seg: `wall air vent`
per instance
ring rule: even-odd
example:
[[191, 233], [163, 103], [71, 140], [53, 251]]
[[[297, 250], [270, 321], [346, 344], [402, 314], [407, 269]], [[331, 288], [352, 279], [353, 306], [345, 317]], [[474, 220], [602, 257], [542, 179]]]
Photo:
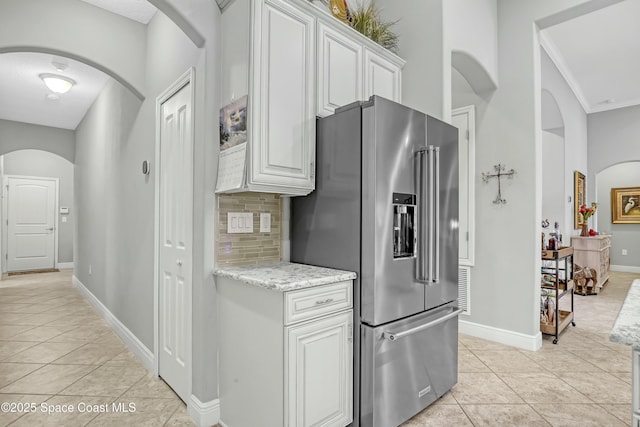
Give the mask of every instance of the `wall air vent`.
[[458, 306], [464, 310], [461, 314], [467, 315], [471, 315], [470, 308], [470, 279], [471, 267], [467, 266], [459, 266], [458, 293]]

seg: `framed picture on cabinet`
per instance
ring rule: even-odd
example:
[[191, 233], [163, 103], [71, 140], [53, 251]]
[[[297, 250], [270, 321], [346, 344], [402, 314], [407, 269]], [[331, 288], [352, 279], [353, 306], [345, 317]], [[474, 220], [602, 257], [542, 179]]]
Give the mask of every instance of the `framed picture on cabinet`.
[[574, 229], [580, 229], [584, 221], [583, 216], [579, 212], [580, 206], [586, 203], [586, 182], [585, 175], [578, 171], [574, 171]]
[[219, 130], [220, 128], [220, 150], [222, 151], [239, 145], [247, 141], [247, 107], [248, 95], [245, 95], [220, 109]]
[[617, 224], [635, 224], [640, 223], [640, 186], [637, 187], [611, 188], [611, 201], [612, 223]]

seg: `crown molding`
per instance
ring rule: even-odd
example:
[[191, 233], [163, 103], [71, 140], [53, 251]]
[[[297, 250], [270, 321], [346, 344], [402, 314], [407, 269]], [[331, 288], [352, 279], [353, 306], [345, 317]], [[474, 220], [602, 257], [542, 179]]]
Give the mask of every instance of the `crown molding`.
[[564, 60], [555, 44], [544, 32], [540, 32], [539, 36], [540, 44], [547, 53], [567, 83], [583, 109], [588, 115], [592, 109], [578, 83]]

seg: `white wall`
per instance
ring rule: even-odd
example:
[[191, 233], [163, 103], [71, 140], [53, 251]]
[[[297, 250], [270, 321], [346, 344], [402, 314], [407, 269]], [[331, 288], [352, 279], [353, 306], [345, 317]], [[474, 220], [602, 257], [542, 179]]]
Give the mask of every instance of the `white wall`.
[[562, 245], [566, 246], [570, 246], [570, 238], [572, 223], [567, 223], [566, 214], [568, 210], [565, 188], [563, 184], [567, 173], [565, 170], [565, 142], [563, 137], [550, 132], [544, 131], [542, 135], [543, 153], [542, 158], [543, 174], [542, 197], [542, 219], [548, 219], [550, 223], [550, 227], [544, 231], [546, 241], [550, 237], [549, 233], [553, 231], [555, 222], [558, 222], [563, 239]]
[[70, 130], [49, 127], [0, 119], [0, 155], [22, 149], [35, 149], [47, 151], [51, 153], [56, 154], [71, 162], [74, 162], [75, 152], [75, 132]]
[[[640, 224], [613, 224], [611, 213], [611, 188], [628, 187], [640, 187], [640, 160], [630, 162], [617, 164], [603, 170], [596, 175], [597, 185], [597, 199], [599, 204], [597, 214], [597, 231], [613, 236], [611, 240], [610, 260], [612, 265], [640, 268]], [[627, 249], [627, 255], [622, 255], [622, 249]]]
[[443, 118], [451, 113], [449, 84], [442, 84], [445, 80], [449, 81], [451, 70], [450, 52], [445, 45], [445, 41], [443, 17], [443, 0], [404, 0], [400, 8], [396, 0], [374, 0], [380, 8], [383, 19], [387, 21], [399, 21], [391, 28], [399, 37], [398, 54], [407, 61], [402, 73], [402, 98], [403, 104], [437, 118]]
[[[444, 3], [445, 9], [446, 35], [450, 49], [454, 53], [452, 58], [454, 67], [458, 68], [476, 91], [481, 92], [493, 90], [498, 87], [498, 59], [497, 52], [498, 48], [497, 31], [497, 0], [448, 0]], [[458, 52], [473, 59], [482, 70], [477, 69], [478, 67], [465, 67], [465, 57], [457, 57]]]
[[[471, 293], [472, 315], [463, 319], [488, 335], [529, 348], [539, 346], [539, 312], [540, 231], [542, 196], [542, 136], [540, 112], [541, 85], [540, 52], [534, 25], [536, 21], [582, 3], [577, 0], [539, 0], [535, 2], [498, 0], [498, 64], [499, 86], [495, 92], [481, 96], [464, 91], [457, 95], [454, 84], [453, 107], [473, 103], [477, 106], [476, 191], [476, 262], [471, 275]], [[503, 195], [508, 204], [499, 206], [492, 203], [497, 191], [495, 182], [484, 184], [480, 173], [490, 171], [497, 162], [517, 170], [517, 175], [503, 187]]]
[[[579, 171], [586, 175], [587, 171], [588, 140], [587, 123], [587, 116], [579, 102], [562, 75], [545, 51], [541, 48], [541, 63], [542, 89], [552, 96], [562, 116], [564, 143], [562, 147], [563, 152], [557, 155], [565, 160], [562, 166], [563, 173], [555, 185], [561, 185], [565, 196], [561, 203], [563, 214], [561, 221], [561, 230], [566, 237], [564, 243], [568, 245], [570, 241], [570, 235], [579, 235], [580, 230], [575, 230], [573, 217], [574, 207], [573, 197], [574, 179], [574, 171]], [[543, 174], [547, 173], [549, 156], [544, 155], [542, 160]], [[587, 180], [587, 188], [593, 185], [594, 180]], [[587, 197], [588, 204], [594, 199]], [[567, 200], [570, 195], [573, 201]], [[543, 107], [548, 103], [542, 103]]]
[[[69, 214], [65, 215], [61, 214], [58, 217], [57, 231], [58, 239], [57, 262], [73, 262], [73, 235], [76, 213], [73, 208], [73, 164], [60, 156], [39, 150], [19, 150], [3, 155], [4, 171], [5, 175], [20, 175], [37, 177], [58, 178], [59, 202], [59, 207], [69, 207]], [[63, 217], [67, 217], [67, 222], [62, 222]]]
[[21, 51], [54, 52], [92, 65], [119, 79], [123, 84], [136, 92], [137, 96], [142, 96], [144, 86], [145, 26], [132, 20], [113, 14], [84, 2], [77, 0], [58, 0], [52, 1], [30, 0], [3, 1], [0, 16], [0, 53], [6, 51]]

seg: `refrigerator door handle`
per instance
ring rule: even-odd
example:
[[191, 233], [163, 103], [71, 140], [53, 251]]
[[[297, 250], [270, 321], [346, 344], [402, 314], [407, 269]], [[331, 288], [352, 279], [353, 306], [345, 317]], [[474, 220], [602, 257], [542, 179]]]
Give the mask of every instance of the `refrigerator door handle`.
[[428, 262], [428, 269], [427, 280], [429, 284], [433, 283], [435, 279], [434, 270], [434, 245], [435, 223], [435, 196], [434, 198], [435, 190], [434, 188], [435, 184], [434, 174], [435, 166], [435, 151], [434, 146], [428, 146], [428, 163], [429, 169], [427, 173], [429, 178], [428, 189], [428, 232], [429, 236], [428, 241], [428, 251], [429, 255]]
[[398, 333], [390, 332], [383, 332], [383, 338], [390, 341], [394, 341], [402, 338], [433, 327], [449, 320], [457, 316], [464, 311], [464, 309], [458, 308], [452, 312], [442, 317], [427, 323]]
[[440, 168], [440, 148], [435, 146], [434, 151], [435, 166], [433, 174], [434, 188], [433, 194], [435, 217], [434, 229], [432, 235], [432, 240], [434, 247], [433, 251], [434, 255], [433, 277], [432, 279], [433, 283], [439, 283], [440, 277], [439, 265], [440, 265], [440, 215]]
[[430, 279], [428, 276], [427, 259], [431, 257], [428, 246], [428, 237], [426, 233], [430, 229], [427, 225], [428, 221], [427, 212], [427, 203], [429, 196], [426, 190], [428, 190], [428, 183], [425, 183], [429, 176], [426, 170], [425, 159], [428, 154], [428, 147], [420, 147], [415, 154], [415, 182], [418, 204], [417, 208], [418, 212], [417, 231], [416, 230], [417, 242], [416, 275], [416, 280], [423, 283], [427, 283]]

